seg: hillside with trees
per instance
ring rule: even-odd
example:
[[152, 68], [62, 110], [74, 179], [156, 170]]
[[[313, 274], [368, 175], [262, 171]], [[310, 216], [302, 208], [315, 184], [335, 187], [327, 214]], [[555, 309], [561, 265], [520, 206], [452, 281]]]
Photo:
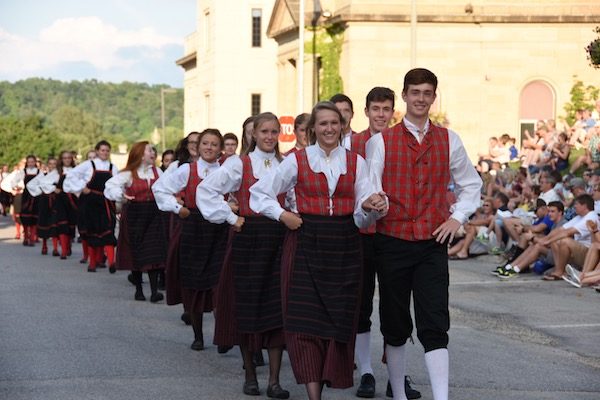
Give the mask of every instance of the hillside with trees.
[[[64, 82], [50, 79], [31, 78], [13, 83], [4, 81], [0, 83], [0, 164], [13, 164], [29, 152], [43, 159], [51, 155], [56, 155], [63, 149], [84, 153], [100, 139], [107, 139], [115, 146], [120, 143], [130, 144], [140, 140], [150, 140], [155, 127], [161, 128], [160, 92], [162, 88], [170, 88], [166, 85], [150, 85], [142, 83], [110, 83], [93, 80]], [[165, 113], [166, 141], [167, 147], [172, 147], [183, 136], [183, 90], [179, 89], [174, 93], [165, 93]]]

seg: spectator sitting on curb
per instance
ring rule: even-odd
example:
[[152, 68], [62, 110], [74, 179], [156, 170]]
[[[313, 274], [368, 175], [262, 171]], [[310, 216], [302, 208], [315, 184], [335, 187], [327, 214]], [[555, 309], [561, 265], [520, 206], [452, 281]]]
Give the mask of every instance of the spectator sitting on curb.
[[492, 199], [487, 199], [483, 201], [482, 208], [478, 209], [473, 218], [463, 225], [465, 233], [465, 237], [461, 239], [449, 249], [448, 253], [449, 259], [465, 259], [472, 255], [487, 254], [491, 242], [495, 241], [494, 236], [490, 237], [492, 223], [494, 218], [495, 211]]
[[561, 280], [565, 272], [566, 264], [573, 264], [581, 268], [584, 262], [586, 254], [591, 244], [591, 236], [590, 231], [587, 225], [587, 221], [591, 220], [598, 223], [598, 216], [593, 210], [594, 202], [591, 196], [586, 193], [577, 197], [574, 205], [577, 216], [558, 229], [553, 232], [547, 237], [540, 240], [541, 245], [550, 245], [552, 250], [555, 262], [555, 268], [553, 272], [545, 276], [544, 279], [551, 281]]
[[[527, 247], [519, 256], [503, 265], [498, 267], [491, 272], [503, 279], [517, 277], [519, 273], [527, 271], [532, 263], [537, 263], [534, 267], [534, 272], [541, 274], [554, 265], [552, 254], [549, 246], [540, 244], [541, 237], [532, 237], [532, 245]], [[563, 226], [566, 222], [563, 216], [564, 206], [561, 202], [551, 202], [548, 206], [548, 215], [552, 223], [552, 231], [547, 235], [552, 235], [552, 232]]]

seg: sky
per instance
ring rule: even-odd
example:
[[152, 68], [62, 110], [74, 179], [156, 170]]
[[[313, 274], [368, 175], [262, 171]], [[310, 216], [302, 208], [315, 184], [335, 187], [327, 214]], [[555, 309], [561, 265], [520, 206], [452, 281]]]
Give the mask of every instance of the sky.
[[183, 87], [183, 69], [174, 63], [183, 56], [185, 37], [196, 30], [196, 0], [0, 0], [0, 80], [13, 82], [31, 77], [53, 78], [65, 81], [91, 79], [113, 82], [131, 81], [152, 84], [167, 84], [174, 87]]

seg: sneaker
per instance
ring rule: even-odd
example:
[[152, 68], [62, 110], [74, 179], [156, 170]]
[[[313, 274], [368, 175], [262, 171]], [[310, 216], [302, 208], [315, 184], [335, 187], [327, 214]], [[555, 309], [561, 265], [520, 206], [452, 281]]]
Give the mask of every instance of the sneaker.
[[563, 275], [562, 278], [564, 280], [577, 288], [581, 288], [581, 283], [578, 282], [575, 278], [570, 275], [566, 274], [568, 275]]
[[508, 279], [513, 278], [519, 275], [520, 274], [513, 269], [503, 269], [502, 271], [498, 273], [498, 277], [502, 279]]
[[567, 264], [565, 270], [568, 276], [569, 275], [575, 281], [581, 284], [581, 281], [580, 276], [581, 272], [572, 267], [570, 264]]
[[493, 271], [492, 269], [491, 274], [494, 275], [498, 276], [501, 272], [505, 270], [505, 265], [504, 265], [496, 267]]
[[502, 248], [498, 247], [494, 247], [489, 250], [489, 254], [495, 255], [499, 255], [504, 253], [504, 250]]

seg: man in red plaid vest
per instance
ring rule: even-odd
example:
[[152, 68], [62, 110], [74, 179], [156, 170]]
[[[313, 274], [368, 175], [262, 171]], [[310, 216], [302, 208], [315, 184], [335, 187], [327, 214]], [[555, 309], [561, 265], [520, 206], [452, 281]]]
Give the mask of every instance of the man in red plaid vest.
[[[404, 388], [405, 362], [405, 344], [413, 329], [410, 311], [410, 298], [413, 294], [417, 335], [425, 350], [425, 359], [435, 400], [448, 400], [449, 361], [447, 348], [449, 323], [448, 300], [448, 270], [447, 243], [479, 205], [482, 182], [469, 159], [459, 136], [454, 132], [432, 124], [429, 118], [429, 110], [436, 98], [437, 78], [430, 70], [420, 68], [409, 71], [405, 76], [402, 98], [406, 104], [406, 114], [401, 123], [374, 136], [366, 143], [366, 154], [371, 176], [378, 192], [382, 190], [388, 195], [389, 213], [377, 222], [374, 244], [378, 258], [381, 330], [384, 338], [388, 372], [395, 399], [406, 399]], [[455, 184], [457, 201], [453, 205], [448, 204], [446, 193], [450, 181]]]

